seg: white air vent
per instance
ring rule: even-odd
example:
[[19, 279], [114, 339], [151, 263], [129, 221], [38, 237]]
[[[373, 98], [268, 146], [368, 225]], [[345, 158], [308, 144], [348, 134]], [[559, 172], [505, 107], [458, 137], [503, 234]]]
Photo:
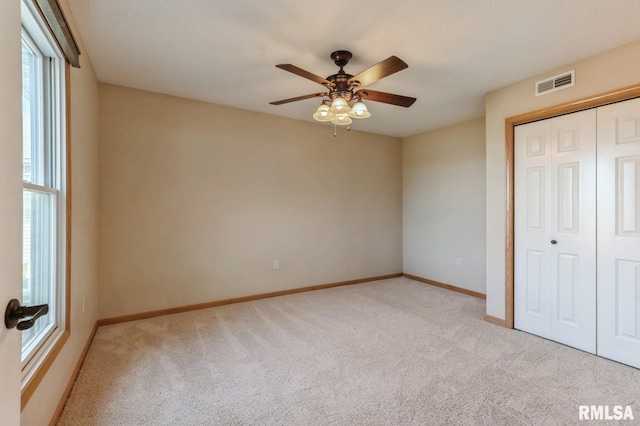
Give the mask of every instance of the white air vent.
[[537, 96], [570, 87], [575, 85], [575, 69], [545, 80], [540, 81], [535, 83], [535, 95]]

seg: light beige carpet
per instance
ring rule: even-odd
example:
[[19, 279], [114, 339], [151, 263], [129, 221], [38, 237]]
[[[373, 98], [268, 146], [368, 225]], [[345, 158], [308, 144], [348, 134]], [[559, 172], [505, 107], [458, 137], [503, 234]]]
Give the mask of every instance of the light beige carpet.
[[463, 425], [578, 424], [578, 405], [631, 405], [637, 422], [640, 417], [640, 370], [626, 366], [517, 331], [504, 329], [483, 321], [484, 301], [402, 278], [382, 281], [299, 294], [108, 326], [100, 328], [58, 424], [63, 425], [337, 425], [419, 425], [458, 424]]

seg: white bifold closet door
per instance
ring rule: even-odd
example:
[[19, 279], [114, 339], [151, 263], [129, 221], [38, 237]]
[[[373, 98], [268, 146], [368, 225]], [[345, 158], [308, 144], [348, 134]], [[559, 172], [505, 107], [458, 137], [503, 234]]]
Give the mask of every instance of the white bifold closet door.
[[599, 355], [640, 368], [640, 98], [598, 108], [598, 157], [597, 161], [598, 175], [597, 193], [598, 197], [598, 235], [597, 262], [598, 269], [597, 320], [597, 351]]
[[515, 201], [514, 280], [515, 328], [566, 344], [592, 353], [596, 351], [596, 110], [589, 110], [515, 127]]

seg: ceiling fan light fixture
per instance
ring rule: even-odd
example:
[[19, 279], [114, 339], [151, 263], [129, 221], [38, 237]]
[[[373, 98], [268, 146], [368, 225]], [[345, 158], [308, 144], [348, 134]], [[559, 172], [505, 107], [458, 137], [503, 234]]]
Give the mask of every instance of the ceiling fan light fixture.
[[347, 114], [349, 113], [351, 109], [347, 101], [341, 96], [337, 96], [333, 101], [330, 108], [330, 112], [331, 112], [337, 115], [340, 114]]
[[352, 123], [352, 120], [347, 113], [344, 113], [340, 114], [336, 114], [334, 118], [330, 121], [334, 124], [339, 125], [348, 125]]
[[358, 100], [353, 106], [351, 110], [348, 114], [351, 118], [362, 119], [369, 118], [371, 115], [366, 106], [361, 100]]
[[339, 50], [331, 53], [330, 57], [339, 68], [338, 72], [325, 78], [319, 76], [291, 64], [278, 64], [276, 67], [322, 85], [326, 91], [270, 102], [274, 106], [318, 97], [325, 99], [312, 115], [313, 119], [320, 122], [330, 122], [334, 124], [334, 136], [337, 136], [337, 125], [346, 126], [348, 132], [353, 119], [363, 119], [371, 117], [367, 107], [362, 101], [363, 97], [368, 101], [380, 102], [403, 107], [410, 107], [415, 102], [416, 98], [366, 89], [361, 89], [381, 79], [406, 69], [408, 65], [396, 56], [391, 56], [355, 75], [345, 72], [344, 68], [352, 57], [351, 51]]
[[321, 105], [317, 108], [316, 112], [313, 115], [313, 117], [316, 121], [325, 122], [331, 121], [335, 116], [335, 114], [330, 111], [330, 107], [324, 100]]

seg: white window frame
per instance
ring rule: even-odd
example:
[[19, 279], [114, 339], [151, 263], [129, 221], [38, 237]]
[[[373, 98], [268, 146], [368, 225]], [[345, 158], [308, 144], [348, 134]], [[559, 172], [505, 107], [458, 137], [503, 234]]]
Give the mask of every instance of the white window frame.
[[66, 112], [66, 68], [65, 59], [55, 40], [32, 0], [21, 0], [21, 16], [23, 35], [35, 45], [44, 56], [41, 72], [44, 83], [42, 89], [44, 108], [40, 110], [42, 127], [38, 132], [38, 137], [44, 138], [45, 149], [50, 151], [44, 156], [50, 170], [42, 185], [24, 182], [23, 191], [28, 190], [54, 194], [57, 201], [53, 219], [55, 226], [55, 241], [52, 247], [55, 256], [53, 284], [50, 310], [53, 321], [51, 325], [39, 333], [35, 342], [23, 348], [22, 361], [22, 387], [23, 391], [49, 355], [63, 337], [68, 327], [66, 314], [67, 286], [67, 215]]

